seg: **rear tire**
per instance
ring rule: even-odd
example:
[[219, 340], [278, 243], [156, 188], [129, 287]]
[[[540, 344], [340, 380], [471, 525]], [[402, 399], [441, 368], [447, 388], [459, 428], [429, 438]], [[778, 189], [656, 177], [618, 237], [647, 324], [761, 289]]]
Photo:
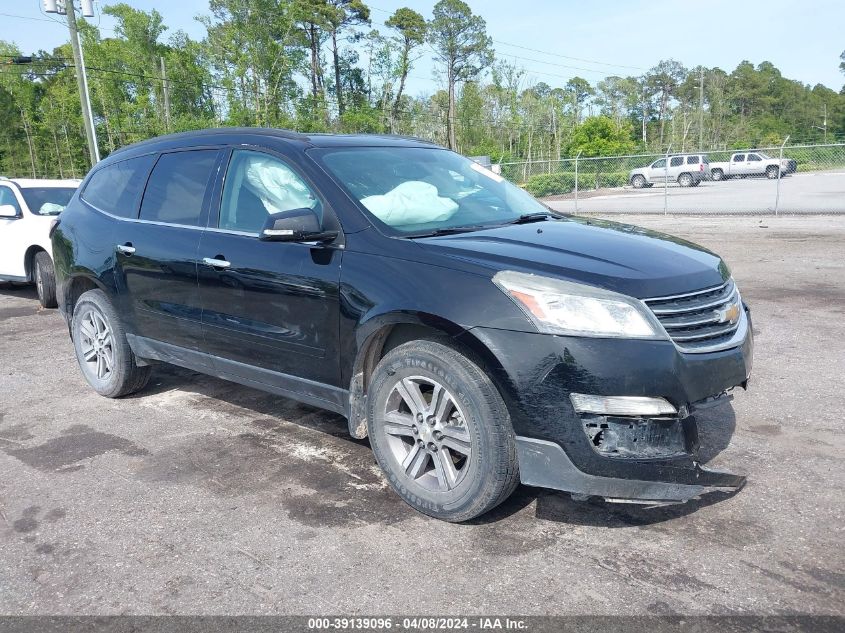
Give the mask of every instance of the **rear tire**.
[[714, 181], [720, 181], [724, 179], [725, 179], [724, 172], [720, 169], [713, 169], [711, 172], [711, 179]]
[[647, 184], [645, 178], [641, 175], [635, 175], [631, 180], [631, 185], [636, 189], [644, 188]]
[[689, 187], [693, 186], [693, 177], [688, 173], [683, 173], [678, 176], [677, 183], [682, 187]]
[[369, 436], [376, 459], [394, 490], [413, 508], [432, 517], [452, 522], [467, 521], [487, 512], [507, 499], [519, 482], [515, 438], [508, 411], [498, 391], [484, 371], [445, 341], [416, 340], [398, 346], [385, 355], [374, 371], [367, 399]]
[[41, 306], [45, 308], [56, 308], [57, 304], [55, 278], [54, 268], [52, 260], [49, 254], [44, 251], [39, 251], [35, 256], [33, 262], [33, 280], [36, 285], [37, 293]]
[[775, 179], [779, 177], [779, 167], [772, 165], [768, 167], [767, 166], [765, 174], [768, 179]]
[[151, 370], [149, 366], [139, 367], [136, 363], [136, 358], [129, 345], [121, 322], [111, 303], [103, 291], [96, 289], [86, 292], [80, 297], [73, 311], [72, 326], [73, 340], [77, 358], [84, 377], [97, 393], [106, 397], [115, 398], [137, 392], [145, 386], [150, 378]]

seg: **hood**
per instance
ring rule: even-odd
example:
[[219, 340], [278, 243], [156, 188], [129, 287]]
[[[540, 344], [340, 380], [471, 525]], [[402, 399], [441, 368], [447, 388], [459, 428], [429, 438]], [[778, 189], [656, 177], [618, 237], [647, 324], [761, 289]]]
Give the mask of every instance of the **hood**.
[[638, 298], [644, 298], [686, 293], [721, 284], [729, 277], [728, 268], [717, 255], [688, 241], [635, 226], [602, 220], [568, 217], [560, 220], [503, 226], [469, 233], [419, 239], [418, 243], [425, 249], [450, 258], [490, 269], [494, 275], [499, 270], [513, 270], [551, 276], [604, 288]]

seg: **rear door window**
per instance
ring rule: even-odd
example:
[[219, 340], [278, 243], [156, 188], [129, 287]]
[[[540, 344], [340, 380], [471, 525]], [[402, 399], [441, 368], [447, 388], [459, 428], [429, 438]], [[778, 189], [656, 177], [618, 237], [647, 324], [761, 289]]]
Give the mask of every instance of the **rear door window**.
[[744, 162], [745, 160], [745, 155], [743, 154], [735, 154], [733, 158], [733, 162]]
[[207, 211], [206, 197], [209, 191], [209, 186], [219, 154], [219, 150], [190, 150], [185, 151], [162, 154], [153, 169], [145, 190], [140, 212], [141, 220], [188, 226], [205, 226]]
[[684, 160], [683, 157], [672, 157], [670, 161], [670, 166], [673, 167], [681, 166], [682, 165]]
[[138, 202], [151, 166], [156, 156], [151, 154], [113, 163], [98, 170], [92, 175], [81, 194], [81, 198], [98, 209], [107, 213], [121, 217], [130, 218], [136, 217]]

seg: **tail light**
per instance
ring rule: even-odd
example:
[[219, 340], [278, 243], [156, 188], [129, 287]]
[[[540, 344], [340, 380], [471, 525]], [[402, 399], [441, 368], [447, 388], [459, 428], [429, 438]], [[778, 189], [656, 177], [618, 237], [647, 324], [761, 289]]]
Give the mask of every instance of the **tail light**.
[[704, 165], [702, 164], [700, 164], [700, 172], [703, 172], [704, 170]]

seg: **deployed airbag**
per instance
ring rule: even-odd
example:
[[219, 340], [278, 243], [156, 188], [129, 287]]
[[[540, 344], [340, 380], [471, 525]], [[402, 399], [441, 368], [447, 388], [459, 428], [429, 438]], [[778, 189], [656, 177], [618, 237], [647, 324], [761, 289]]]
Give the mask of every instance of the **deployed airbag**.
[[395, 226], [443, 221], [449, 219], [458, 209], [458, 204], [452, 200], [438, 195], [438, 190], [434, 185], [421, 181], [409, 181], [401, 184], [385, 194], [365, 197], [361, 201], [374, 215], [388, 225]]
[[261, 201], [269, 214], [304, 208], [313, 208], [316, 202], [305, 184], [292, 171], [276, 160], [269, 158], [265, 159], [255, 156], [249, 156], [245, 176], [246, 185]]

